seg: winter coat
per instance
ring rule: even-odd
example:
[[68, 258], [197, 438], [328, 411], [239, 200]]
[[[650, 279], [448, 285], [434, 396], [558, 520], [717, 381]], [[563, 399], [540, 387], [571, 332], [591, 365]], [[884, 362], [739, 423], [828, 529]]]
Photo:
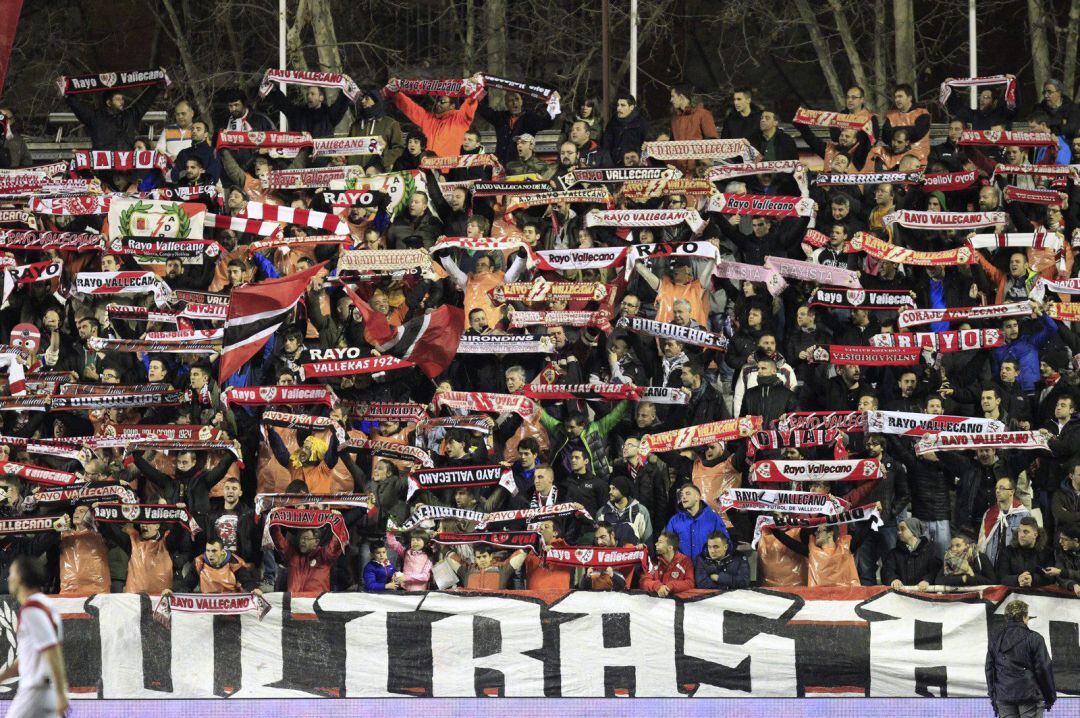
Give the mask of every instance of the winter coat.
[[1019, 621], [1008, 621], [1003, 629], [990, 640], [985, 666], [985, 672], [989, 698], [996, 703], [1042, 703], [1049, 707], [1056, 701], [1056, 692], [1050, 658], [1043, 637]]
[[665, 531], [676, 533], [680, 540], [679, 550], [684, 552], [689, 556], [698, 556], [704, 551], [709, 535], [717, 530], [730, 540], [727, 529], [721, 517], [706, 504], [702, 501], [700, 510], [696, 516], [691, 516], [687, 510], [681, 509], [670, 519], [665, 527]]
[[471, 125], [479, 103], [474, 94], [466, 97], [459, 108], [448, 110], [440, 115], [426, 110], [406, 95], [399, 92], [392, 95], [395, 106], [411, 121], [418, 126], [427, 139], [427, 148], [438, 156], [455, 156], [459, 154], [464, 134]]
[[[629, 403], [625, 400], [619, 402], [609, 413], [598, 419], [587, 424], [580, 437], [588, 456], [593, 473], [602, 478], [606, 482], [610, 475], [610, 465], [607, 457], [606, 436], [622, 419], [628, 411]], [[556, 449], [550, 455], [557, 458], [570, 441], [563, 429], [563, 421], [555, 418], [541, 408], [540, 420], [543, 427], [549, 434], [552, 446]], [[606, 496], [599, 503], [606, 500]]]
[[381, 592], [387, 590], [387, 585], [390, 584], [396, 572], [394, 567], [391, 563], [383, 564], [373, 559], [365, 567], [363, 573], [364, 592]]
[[[698, 556], [695, 560], [695, 576], [697, 588], [722, 590], [731, 589], [748, 588], [750, 584], [749, 564], [746, 557], [737, 554], [729, 549], [728, 555], [720, 559], [713, 559], [707, 556], [707, 551]], [[717, 575], [717, 581], [712, 578], [713, 574]]]
[[[508, 110], [495, 110], [490, 105], [490, 96], [486, 96], [479, 105], [477, 111], [482, 118], [492, 125], [496, 135], [496, 155], [504, 166], [516, 158], [514, 137], [523, 134], [529, 134], [535, 137], [538, 133], [551, 127], [555, 120], [547, 113], [545, 105], [538, 103], [531, 109], [526, 110], [518, 115], [512, 115]], [[529, 98], [523, 98], [527, 103]]]
[[333, 136], [337, 125], [344, 117], [349, 108], [350, 101], [344, 92], [340, 92], [332, 104], [328, 105], [324, 102], [318, 107], [312, 108], [305, 103], [298, 104], [291, 101], [279, 88], [275, 87], [266, 96], [265, 101], [278, 112], [285, 114], [290, 131], [310, 133], [313, 138], [323, 138]]
[[1013, 587], [1019, 587], [1019, 576], [1025, 572], [1030, 574], [1032, 579], [1031, 584], [1033, 588], [1049, 585], [1054, 580], [1043, 572], [1042, 568], [1050, 566], [1051, 557], [1048, 551], [1033, 547], [1025, 548], [1018, 545], [1011, 545], [1003, 548], [999, 554], [997, 566], [998, 576], [1001, 584]]
[[882, 562], [881, 573], [881, 583], [887, 586], [898, 579], [906, 586], [916, 585], [922, 581], [932, 582], [941, 568], [941, 560], [937, 557], [935, 544], [923, 537], [913, 550], [909, 550], [906, 545], [901, 542], [886, 554]]
[[694, 565], [686, 555], [676, 551], [669, 562], [658, 556], [657, 565], [641, 580], [640, 589], [652, 593], [656, 593], [660, 587], [666, 585], [672, 594], [675, 594], [695, 588]]
[[649, 125], [639, 109], [635, 108], [626, 118], [612, 117], [604, 131], [601, 147], [608, 152], [615, 166], [623, 166], [623, 154], [628, 151], [640, 151], [649, 134]]
[[70, 95], [64, 97], [73, 112], [90, 134], [92, 150], [131, 150], [137, 137], [140, 124], [143, 116], [150, 108], [161, 89], [162, 85], [151, 85], [137, 100], [126, 105], [121, 112], [113, 112], [102, 105], [92, 107]]

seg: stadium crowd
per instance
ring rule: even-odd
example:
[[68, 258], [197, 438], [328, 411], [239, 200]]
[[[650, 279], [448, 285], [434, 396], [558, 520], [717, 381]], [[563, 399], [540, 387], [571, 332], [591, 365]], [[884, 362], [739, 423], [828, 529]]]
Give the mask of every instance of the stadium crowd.
[[[732, 588], [755, 585], [956, 587], [992, 584], [1080, 592], [1080, 339], [1074, 247], [1080, 239], [1080, 107], [1055, 80], [1022, 118], [1012, 76], [945, 83], [937, 116], [949, 118], [947, 138], [931, 143], [931, 112], [900, 84], [889, 108], [869, 109], [864, 89], [853, 85], [837, 112], [800, 109], [794, 121], [805, 151], [748, 88], [738, 88], [720, 122], [685, 84], [672, 86], [670, 118], [647, 118], [633, 95], [618, 94], [609, 122], [594, 98], [563, 108], [553, 89], [484, 76], [438, 81], [391, 78], [385, 86], [359, 86], [346, 76], [269, 72], [259, 92], [232, 91], [223, 118], [200, 117], [188, 99], [171, 104], [172, 122], [150, 141], [138, 134], [168, 75], [152, 71], [60, 79], [59, 88], [93, 144], [67, 163], [35, 167], [19, 130], [17, 102], [0, 105], [0, 244], [5, 270], [0, 359], [8, 370], [0, 450], [0, 575], [18, 555], [48, 556], [53, 592], [423, 591], [431, 589], [644, 590], [663, 597], [694, 589]], [[538, 154], [537, 134], [560, 130], [556, 156]]]

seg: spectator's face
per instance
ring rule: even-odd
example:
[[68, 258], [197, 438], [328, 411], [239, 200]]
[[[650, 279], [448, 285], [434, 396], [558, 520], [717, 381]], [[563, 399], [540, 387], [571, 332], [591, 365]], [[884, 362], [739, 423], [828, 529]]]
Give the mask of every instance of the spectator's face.
[[419, 156], [423, 150], [422, 143], [418, 138], [412, 137], [407, 140], [406, 148], [409, 154], [415, 156]]
[[724, 444], [721, 442], [717, 442], [708, 445], [705, 450], [705, 458], [710, 461], [716, 461], [724, 454]]
[[985, 186], [980, 189], [978, 198], [980, 209], [984, 211], [996, 208], [997, 206], [997, 195], [993, 187]]
[[207, 562], [213, 567], [218, 568], [223, 565], [226, 557], [226, 553], [220, 543], [211, 542], [206, 545], [205, 555]]
[[906, 112], [910, 109], [912, 102], [912, 97], [904, 91], [899, 90], [894, 93], [894, 103], [896, 108], [902, 112]]
[[900, 378], [898, 382], [898, 387], [903, 398], [910, 398], [913, 394], [917, 385], [917, 378], [913, 373], [905, 372]]
[[452, 210], [456, 211], [460, 211], [464, 209], [467, 201], [467, 191], [459, 187], [451, 192], [449, 200], [449, 204]]
[[771, 225], [768, 220], [762, 217], [754, 217], [751, 224], [753, 235], [759, 239], [765, 237], [768, 233]]
[[17, 504], [21, 499], [21, 495], [19, 490], [16, 485], [10, 482], [0, 482], [0, 504], [9, 505]]
[[534, 484], [537, 491], [542, 494], [546, 494], [550, 492], [553, 484], [553, 473], [549, 470], [545, 469], [543, 470], [538, 470], [534, 472]]
[[757, 344], [757, 347], [763, 351], [768, 355], [771, 356], [775, 354], [777, 349], [776, 338], [772, 334], [762, 335]]
[[994, 99], [992, 91], [988, 90], [984, 90], [979, 93], [978, 105], [980, 109], [984, 111], [990, 110], [994, 104]]
[[1004, 362], [1001, 366], [999, 372], [999, 376], [1003, 383], [1010, 384], [1016, 380], [1018, 373], [1017, 367], [1011, 362]]
[[680, 111], [685, 109], [689, 104], [689, 99], [674, 89], [670, 90], [670, 101], [675, 110]]
[[623, 165], [626, 167], [638, 167], [641, 163], [640, 152], [633, 150], [624, 153], [623, 158]]
[[458, 489], [455, 493], [454, 497], [455, 503], [458, 508], [468, 508], [474, 505], [475, 500], [469, 490], [465, 489]]
[[523, 236], [525, 243], [534, 248], [539, 239], [539, 234], [536, 227], [532, 225], [527, 225], [523, 230]]
[[694, 390], [700, 387], [700, 380], [689, 368], [684, 366], [680, 371], [680, 377], [682, 385], [687, 388]]
[[452, 109], [452, 103], [449, 97], [444, 96], [436, 98], [434, 108], [436, 114], [444, 114]]
[[847, 217], [850, 210], [850, 206], [849, 204], [833, 202], [831, 205], [831, 212], [834, 220], [841, 220]]
[[940, 398], [932, 398], [927, 401], [926, 410], [928, 414], [940, 415], [943, 414], [943, 406]]
[[995, 487], [995, 496], [999, 505], [1011, 505], [1015, 493], [1010, 481], [1006, 479], [1003, 479], [998, 481]]
[[679, 495], [679, 499], [680, 507], [689, 511], [696, 508], [700, 501], [700, 495], [697, 490], [688, 486], [680, 490]]
[[619, 99], [616, 104], [616, 114], [621, 119], [625, 119], [630, 115], [634, 108], [626, 99]]
[[577, 146], [572, 142], [563, 142], [560, 146], [559, 155], [560, 164], [567, 166], [573, 166], [577, 164], [578, 158]]
[[485, 548], [483, 549], [477, 548], [474, 553], [474, 560], [478, 569], [482, 571], [486, 570], [492, 566], [492, 554], [490, 553], [490, 549]]
[[570, 458], [571, 470], [575, 473], [582, 474], [586, 472], [586, 468], [587, 464], [586, 459], [583, 453], [579, 451], [573, 451]]
[[837, 249], [841, 248], [847, 240], [847, 231], [845, 226], [841, 224], [833, 225], [830, 233], [831, 245]]
[[674, 323], [680, 325], [684, 326], [689, 323], [691, 311], [690, 312], [690, 307], [682, 303], [676, 303], [673, 308], [673, 315]]
[[1017, 529], [1015, 534], [1019, 545], [1026, 548], [1030, 548], [1035, 546], [1038, 536], [1037, 530], [1033, 527], [1022, 523]]
[[102, 271], [110, 272], [119, 271], [119, 266], [117, 258], [113, 255], [104, 255], [101, 260], [101, 265]]
[[185, 174], [189, 182], [194, 183], [201, 179], [203, 172], [203, 167], [201, 163], [195, 160], [190, 159], [186, 161], [185, 170]]
[[410, 199], [409, 209], [412, 217], [421, 217], [427, 210], [428, 205], [427, 196], [416, 192]]
[[241, 497], [242, 493], [241, 485], [235, 481], [227, 481], [223, 486], [223, 496], [227, 505], [235, 505]]
[[914, 535], [905, 522], [899, 522], [897, 533], [899, 538], [906, 543], [911, 544], [914, 538]]
[[861, 375], [861, 368], [857, 365], [845, 365], [841, 371], [842, 376], [850, 383], [858, 382]]
[[1046, 208], [1046, 224], [1049, 228], [1056, 229], [1061, 227], [1063, 222], [1062, 211], [1061, 206], [1057, 205], [1048, 205]]
[[747, 324], [752, 329], [757, 329], [761, 327], [763, 318], [760, 308], [755, 307], [750, 310], [747, 315]]
[[618, 338], [612, 344], [612, 350], [616, 357], [621, 360], [623, 358], [629, 353], [629, 346], [626, 340], [622, 338]]
[[637, 316], [640, 306], [640, 301], [636, 296], [628, 295], [623, 298], [620, 307], [622, 315], [628, 317], [633, 317]]
[[510, 393], [514, 393], [522, 388], [525, 384], [525, 379], [519, 372], [515, 371], [506, 373], [505, 376], [507, 388]]
[[1073, 402], [1069, 399], [1063, 398], [1059, 398], [1056, 403], [1055, 408], [1055, 418], [1060, 421], [1063, 421], [1069, 419], [1073, 413]]
[[105, 384], [119, 384], [120, 378], [116, 369], [109, 368], [104, 370], [101, 375], [101, 381]]
[[192, 389], [200, 390], [206, 386], [208, 378], [208, 376], [204, 369], [200, 368], [193, 368], [190, 373], [190, 381]]
[[1058, 107], [1062, 102], [1062, 93], [1057, 87], [1049, 83], [1044, 84], [1043, 95], [1045, 101], [1049, 107], [1054, 108]]
[[45, 313], [43, 317], [43, 324], [45, 328], [51, 331], [56, 331], [59, 327], [60, 321], [60, 317], [59, 313], [51, 309]]
[[512, 92], [506, 94], [505, 98], [506, 108], [510, 113], [515, 115], [522, 113], [523, 101], [521, 95], [517, 93]]
[[856, 88], [852, 88], [846, 91], [845, 101], [846, 107], [849, 112], [854, 112], [862, 109], [864, 102], [864, 98], [861, 90]]
[[764, 133], [769, 133], [775, 130], [778, 126], [778, 122], [775, 114], [771, 111], [762, 112], [759, 122], [759, 128]]
[[552, 340], [553, 346], [557, 349], [561, 350], [567, 345], [567, 336], [564, 328], [560, 326], [550, 327], [548, 333]]
[[777, 372], [775, 363], [771, 361], [759, 361], [757, 364], [759, 378], [776, 376]]
[[533, 143], [525, 139], [518, 139], [516, 142], [516, 147], [520, 159], [527, 160], [532, 157], [533, 151]]
[[590, 139], [588, 124], [579, 121], [572, 124], [569, 136], [569, 140], [574, 143], [577, 147], [583, 147]]
[[1010, 257], [1009, 268], [1011, 276], [1015, 278], [1021, 278], [1027, 271], [1028, 265], [1025, 254], [1015, 253]]
[[1007, 319], [1002, 326], [1003, 335], [1007, 341], [1015, 341], [1019, 335], [1019, 327], [1017, 319]]
[[539, 527], [539, 531], [544, 541], [545, 545], [550, 545], [557, 537], [557, 531], [554, 522], [550, 520], [547, 520], [540, 523]]
[[910, 148], [910, 142], [906, 133], [902, 132], [895, 132], [891, 142], [891, 146], [893, 153], [900, 154], [909, 150]]
[[238, 287], [244, 283], [244, 271], [242, 267], [238, 266], [228, 266], [228, 276], [230, 283], [233, 287]]
[[948, 128], [948, 140], [954, 143], [959, 140], [964, 129], [964, 125], [962, 122], [954, 120], [949, 123]]
[[664, 357], [670, 359], [677, 357], [682, 353], [682, 344], [676, 340], [670, 339], [665, 339], [662, 344], [662, 352]]
[[579, 109], [579, 115], [581, 118], [588, 119], [592, 117], [595, 110], [594, 106], [587, 102], [582, 103]]
[[519, 449], [519, 457], [523, 466], [529, 467], [534, 465], [536, 460], [536, 455], [531, 449]]
[[388, 558], [388, 550], [384, 547], [377, 547], [372, 553], [372, 558], [378, 563], [386, 564]]
[[994, 412], [1000, 407], [1000, 398], [999, 400], [993, 391], [985, 391], [981, 393], [980, 400], [980, 405], [983, 411], [989, 413]]
[[321, 90], [316, 87], [308, 87], [305, 91], [305, 99], [309, 108], [318, 108], [323, 102], [323, 95]]
[[373, 467], [372, 476], [374, 481], [379, 482], [387, 479], [390, 475], [386, 462], [382, 461], [376, 461]]
[[875, 201], [878, 206], [886, 206], [892, 202], [893, 196], [891, 185], [885, 184], [880, 184], [874, 191]]
[[179, 259], [171, 258], [166, 261], [166, 277], [169, 279], [175, 279], [179, 277], [183, 274], [183, 266]]
[[614, 534], [605, 527], [601, 527], [596, 529], [594, 536], [595, 538], [596, 545], [600, 547], [614, 547], [616, 546]]
[[1070, 145], [1072, 153], [1073, 158], [1080, 158], [1080, 135], [1072, 140]]
[[992, 448], [984, 448], [986, 447], [976, 449], [976, 458], [981, 463], [988, 466], [994, 464], [996, 460], [996, 451]]
[[97, 336], [97, 329], [95, 325], [88, 321], [83, 321], [78, 323], [78, 331], [80, 339], [85, 340], [89, 338]]
[[149, 363], [147, 376], [149, 381], [152, 383], [164, 382], [166, 379], [166, 372], [163, 363], [159, 360], [154, 360]]
[[636, 459], [639, 454], [640, 443], [638, 439], [631, 437], [625, 440], [622, 447], [622, 459], [629, 461]]
[[454, 458], [459, 458], [465, 454], [465, 444], [459, 439], [449, 439], [447, 442], [447, 451], [450, 456]]
[[930, 211], [937, 212], [942, 211], [942, 207], [939, 198], [933, 195], [928, 201], [928, 210]]
[[647, 428], [651, 426], [655, 423], [657, 415], [655, 406], [651, 403], [639, 403], [635, 416], [637, 424], [639, 428]]
[[566, 423], [567, 432], [574, 438], [579, 437], [585, 428], [585, 424], [580, 420], [576, 419], [572, 419]]
[[482, 332], [488, 329], [486, 313], [482, 310], [478, 310], [471, 313], [469, 317], [470, 325], [470, 329], [475, 332]]
[[798, 326], [802, 328], [810, 329], [815, 326], [814, 316], [808, 307], [804, 306], [800, 306], [797, 311], [796, 318]]
[[835, 153], [830, 161], [830, 171], [834, 173], [843, 174], [848, 172], [850, 168], [850, 160], [845, 154]]
[[192, 121], [194, 114], [192, 107], [187, 102], [183, 102], [177, 104], [173, 112], [174, 120], [179, 127], [184, 128], [192, 127]]
[[241, 101], [235, 100], [227, 103], [227, 109], [231, 117], [235, 119], [241, 117], [245, 114], [246, 110], [245, 104]]
[[874, 411], [877, 407], [877, 403], [875, 397], [865, 395], [860, 397], [859, 398], [857, 408], [858, 411]]
[[106, 106], [113, 112], [121, 112], [125, 106], [125, 96], [119, 93], [115, 93], [109, 97], [106, 102]]
[[740, 92], [733, 93], [733, 107], [736, 112], [744, 115], [749, 114], [751, 101], [750, 95]]
[[855, 129], [845, 128], [838, 134], [838, 142], [840, 146], [849, 148], [854, 146], [856, 144], [858, 137], [857, 131]]
[[462, 149], [468, 152], [472, 152], [478, 149], [480, 145], [480, 141], [479, 136], [468, 131], [463, 137], [462, 144]]

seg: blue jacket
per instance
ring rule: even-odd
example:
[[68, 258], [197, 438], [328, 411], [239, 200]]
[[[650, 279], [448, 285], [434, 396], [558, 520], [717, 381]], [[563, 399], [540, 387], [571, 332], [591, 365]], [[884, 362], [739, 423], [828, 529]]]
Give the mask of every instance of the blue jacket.
[[709, 534], [718, 531], [728, 538], [728, 532], [721, 517], [706, 504], [702, 501], [701, 508], [696, 517], [692, 517], [685, 509], [680, 509], [667, 523], [665, 530], [678, 534], [680, 541], [679, 552], [692, 557], [697, 557], [705, 550]]
[[386, 586], [392, 579], [395, 573], [395, 568], [391, 565], [383, 565], [373, 560], [366, 565], [363, 574], [364, 592], [381, 592], [386, 590]]
[[1044, 314], [1042, 318], [1042, 326], [1033, 334], [1022, 334], [1014, 341], [993, 349], [991, 353], [994, 375], [998, 375], [1001, 365], [1005, 359], [1012, 358], [1019, 362], [1020, 370], [1017, 380], [1025, 393], [1033, 392], [1036, 384], [1040, 378], [1039, 366], [1040, 362], [1039, 351], [1058, 330], [1058, 324], [1048, 316]]

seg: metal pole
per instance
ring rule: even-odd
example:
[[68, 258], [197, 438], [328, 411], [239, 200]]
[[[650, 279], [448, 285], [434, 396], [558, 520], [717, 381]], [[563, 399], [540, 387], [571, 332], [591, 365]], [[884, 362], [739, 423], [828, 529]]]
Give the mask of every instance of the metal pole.
[[[279, 38], [278, 69], [284, 70], [287, 69], [286, 62], [286, 44], [287, 24], [286, 20], [287, 8], [287, 0], [279, 0], [278, 21]], [[279, 129], [283, 131], [287, 130], [287, 119], [284, 113], [279, 113]], [[282, 92], [286, 91], [284, 83], [279, 83], [279, 88]]]
[[637, 88], [638, 71], [637, 64], [638, 40], [637, 36], [638, 30], [638, 0], [631, 0], [630, 13], [630, 94], [637, 97], [638, 87]]
[[[977, 45], [976, 0], [969, 0], [968, 5], [969, 58], [969, 77], [978, 77], [977, 62]], [[973, 110], [977, 109], [978, 103], [978, 88], [972, 87], [970, 94], [970, 108]]]
[[609, 35], [609, 0], [601, 0], [602, 67], [602, 111], [606, 123], [610, 116], [610, 58]]

